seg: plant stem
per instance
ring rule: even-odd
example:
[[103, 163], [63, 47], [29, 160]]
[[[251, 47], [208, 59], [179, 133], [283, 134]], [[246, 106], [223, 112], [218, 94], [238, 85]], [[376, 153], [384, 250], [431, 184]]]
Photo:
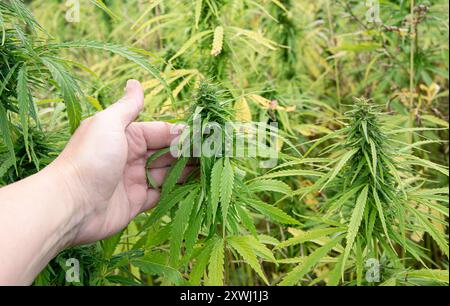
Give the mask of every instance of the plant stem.
[[[410, 106], [412, 109], [414, 101], [414, 95], [413, 97], [414, 91], [414, 65], [415, 47], [415, 43], [416, 45], [415, 39], [411, 39], [410, 46]], [[415, 0], [411, 0], [410, 10], [411, 20], [411, 35], [417, 36], [415, 25], [414, 14]]]
[[[337, 58], [334, 58], [334, 69], [335, 75], [336, 89], [336, 93], [338, 101], [338, 108], [340, 113], [342, 113], [341, 92], [340, 86], [339, 67], [339, 62]], [[327, 6], [327, 12], [329, 28], [331, 38], [333, 47], [337, 47], [337, 42], [334, 33], [332, 22], [333, 21], [330, 8], [330, 0], [327, 0], [326, 4]]]

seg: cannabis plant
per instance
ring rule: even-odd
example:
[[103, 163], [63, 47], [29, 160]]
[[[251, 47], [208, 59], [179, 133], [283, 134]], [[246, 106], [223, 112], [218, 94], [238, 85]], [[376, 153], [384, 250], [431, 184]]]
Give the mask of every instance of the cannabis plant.
[[[443, 268], [440, 263], [436, 263], [424, 250], [420, 242], [425, 239], [424, 232], [431, 238], [445, 257], [449, 257], [449, 248], [445, 230], [448, 226], [448, 187], [429, 188], [425, 178], [416, 177], [417, 167], [448, 176], [448, 169], [407, 152], [410, 147], [418, 148], [423, 142], [409, 146], [397, 141], [394, 137], [396, 134], [415, 131], [408, 129], [385, 130], [381, 121], [387, 115], [382, 113], [377, 106], [366, 100], [357, 100], [351, 111], [346, 113], [349, 122], [346, 127], [315, 142], [310, 151], [319, 144], [336, 138], [336, 142], [326, 148], [323, 153], [333, 152], [329, 170], [312, 186], [300, 189], [294, 193], [303, 197], [314, 191], [326, 192], [330, 196], [321, 207], [323, 217], [312, 223], [310, 230], [281, 243], [277, 248], [282, 248], [309, 241], [313, 241], [320, 245], [295, 268], [284, 277], [281, 284], [290, 285], [299, 283], [312, 267], [329, 255], [337, 258], [334, 268], [329, 274], [329, 284], [336, 285], [341, 279], [347, 282], [355, 276], [356, 284], [362, 284], [366, 260], [370, 258], [384, 262], [394, 270], [403, 271], [414, 268], [413, 259], [423, 268], [434, 266]], [[424, 275], [433, 271], [421, 271]], [[434, 271], [438, 276], [443, 271]], [[416, 239], [419, 232], [420, 238]]]
[[[199, 143], [204, 146], [210, 138], [219, 139], [219, 143], [225, 145], [214, 148], [212, 156], [201, 155], [198, 159], [200, 174], [191, 178], [184, 186], [175, 186], [190, 157], [181, 156], [171, 169], [161, 189], [161, 200], [158, 206], [150, 216], [149, 223], [153, 223], [168, 213], [171, 217], [168, 226], [170, 230], [169, 264], [176, 269], [187, 269], [190, 262], [195, 262], [189, 274], [190, 284], [200, 284], [202, 278], [205, 285], [224, 285], [224, 268], [230, 266], [230, 258], [225, 263], [225, 258], [240, 257], [251, 266], [267, 285], [269, 282], [259, 263], [258, 257], [265, 261], [276, 262], [272, 252], [264, 245], [264, 241], [258, 235], [253, 214], [261, 214], [280, 224], [298, 224], [298, 222], [278, 208], [261, 200], [257, 195], [259, 191], [272, 190], [286, 194], [292, 193], [289, 186], [277, 180], [253, 180], [247, 184], [245, 180], [245, 171], [240, 160], [227, 155], [225, 146], [236, 137], [225, 127], [226, 123], [232, 122], [234, 114], [229, 93], [202, 81], [193, 100], [192, 112], [187, 121], [188, 130], [181, 135], [180, 145], [188, 144], [188, 149], [179, 149], [182, 153], [190, 155], [195, 149], [194, 137], [199, 137]], [[195, 120], [201, 122], [199, 135], [195, 135]], [[169, 150], [164, 150], [150, 158], [148, 164], [160, 156]], [[150, 175], [148, 175], [149, 183], [153, 183]], [[207, 133], [211, 129], [215, 133]]]
[[16, 137], [22, 137], [24, 146], [28, 159], [33, 160], [38, 171], [39, 159], [34, 150], [30, 132], [32, 128], [40, 128], [38, 110], [33, 95], [37, 92], [41, 94], [50, 87], [54, 86], [65, 105], [67, 117], [70, 125], [70, 131], [74, 132], [82, 119], [82, 102], [85, 97], [79, 83], [72, 70], [71, 66], [77, 64], [61, 58], [58, 51], [65, 49], [76, 49], [80, 48], [102, 50], [114, 53], [136, 63], [149, 72], [165, 86], [165, 82], [154, 67], [139, 54], [124, 47], [94, 42], [80, 42], [54, 43], [21, 1], [17, 0], [9, 0], [0, 3], [0, 43], [0, 56], [2, 60], [0, 64], [0, 130], [9, 155], [2, 167], [13, 166], [17, 169], [17, 160], [14, 145]]

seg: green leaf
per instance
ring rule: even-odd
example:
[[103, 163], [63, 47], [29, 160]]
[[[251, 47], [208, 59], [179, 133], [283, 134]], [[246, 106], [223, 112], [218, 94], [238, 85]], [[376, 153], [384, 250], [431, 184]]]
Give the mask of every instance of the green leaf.
[[37, 28], [41, 30], [43, 30], [42, 28], [33, 15], [24, 3], [20, 0], [9, 0], [11, 7], [12, 11], [24, 22], [34, 31], [36, 27]]
[[328, 180], [321, 189], [322, 190], [337, 176], [342, 169], [353, 156], [357, 153], [359, 149], [354, 149], [346, 153], [340, 158], [338, 163], [334, 169], [329, 179]]
[[374, 198], [378, 213], [379, 216], [382, 224], [383, 230], [393, 250], [395, 251], [395, 248], [394, 248], [390, 239], [387, 227], [386, 219], [384, 214], [384, 210], [378, 194], [377, 190], [373, 189], [373, 198]]
[[161, 198], [166, 198], [169, 194], [174, 188], [178, 182], [187, 164], [188, 160], [189, 159], [184, 157], [179, 159], [172, 165], [166, 177], [162, 186], [161, 194]]
[[448, 177], [449, 176], [449, 172], [448, 168], [427, 160], [411, 155], [404, 155], [407, 159], [407, 163], [409, 164], [422, 166], [426, 168], [432, 169], [439, 172]]
[[132, 260], [131, 263], [134, 266], [140, 269], [144, 273], [151, 275], [156, 275], [164, 277], [168, 281], [176, 285], [184, 285], [186, 282], [181, 274], [176, 270], [171, 267], [167, 266], [157, 263], [141, 259], [137, 260]]
[[361, 243], [360, 239], [356, 239], [355, 247], [356, 257], [356, 272], [357, 286], [361, 286], [362, 284], [363, 274], [364, 268], [363, 249], [362, 251]]
[[327, 216], [330, 215], [337, 210], [341, 208], [341, 206], [342, 206], [347, 203], [347, 201], [353, 197], [361, 188], [363, 186], [358, 186], [351, 189], [341, 196], [336, 200], [331, 202], [330, 208], [328, 209]]
[[259, 180], [266, 179], [270, 179], [284, 177], [301, 176], [305, 176], [320, 177], [324, 174], [318, 171], [308, 170], [283, 170], [281, 171], [266, 174], [260, 177]]
[[435, 281], [444, 283], [448, 284], [449, 282], [449, 271], [447, 270], [427, 269], [424, 269], [420, 270], [406, 271], [407, 275], [406, 278], [411, 281], [413, 279], [419, 279], [424, 280]]
[[251, 218], [248, 211], [243, 207], [240, 206], [242, 205], [236, 205], [236, 207], [239, 217], [240, 217], [243, 224], [247, 230], [249, 230], [252, 235], [257, 236], [257, 231], [252, 219]]
[[232, 236], [227, 239], [227, 243], [241, 256], [242, 256], [246, 263], [248, 263], [258, 275], [262, 278], [264, 282], [268, 285], [269, 283], [264, 273], [255, 253], [252, 247], [251, 240], [248, 238], [252, 236]]
[[211, 253], [208, 270], [209, 271], [208, 276], [208, 281], [206, 285], [211, 286], [223, 286], [224, 276], [224, 243], [223, 239], [219, 238], [215, 244]]
[[173, 267], [177, 267], [179, 260], [183, 241], [185, 236], [184, 235], [188, 225], [189, 218], [191, 214], [197, 195], [197, 190], [193, 190], [179, 205], [179, 207], [175, 215], [172, 225], [170, 245], [170, 265]]
[[277, 222], [283, 224], [292, 224], [296, 225], [300, 224], [299, 222], [278, 208], [272, 205], [267, 204], [259, 200], [249, 199], [244, 199], [243, 201], [248, 204], [252, 207], [257, 210], [264, 215], [268, 216], [268, 217]]
[[389, 279], [384, 282], [379, 285], [381, 286], [385, 286], [392, 287], [396, 286], [396, 278], [391, 278]]
[[449, 128], [449, 124], [447, 121], [432, 115], [423, 115], [422, 114], [421, 119], [426, 121], [437, 125], [440, 126], [444, 127], [448, 129]]
[[151, 168], [151, 164], [159, 158], [164, 155], [170, 152], [170, 148], [166, 148], [166, 149], [159, 150], [159, 151], [151, 155], [148, 159], [146, 163], [146, 173], [147, 183], [149, 187], [151, 187], [156, 190], [160, 190], [159, 189], [151, 175], [151, 171], [150, 173]]
[[156, 207], [152, 212], [149, 219], [144, 227], [153, 224], [162, 217], [173, 207], [183, 199], [184, 199], [187, 194], [192, 190], [193, 186], [191, 185], [185, 185], [177, 188], [168, 196], [162, 198]]
[[211, 203], [210, 203], [212, 211], [212, 216], [213, 222], [214, 222], [220, 198], [220, 190], [222, 177], [223, 167], [223, 161], [224, 160], [221, 159], [217, 160], [213, 167], [211, 174], [211, 193], [210, 195]]
[[284, 248], [290, 246], [295, 245], [309, 241], [312, 241], [322, 237], [326, 237], [327, 236], [336, 233], [341, 232], [344, 230], [341, 228], [323, 228], [321, 229], [317, 229], [305, 232], [302, 233], [278, 244], [275, 248], [276, 249]]
[[342, 264], [343, 254], [341, 254], [341, 255], [337, 257], [337, 260], [335, 265], [332, 271], [330, 271], [329, 276], [329, 281], [327, 284], [327, 286], [338, 286], [341, 278], [341, 271], [343, 267]]
[[374, 141], [371, 139], [369, 139], [370, 147], [371, 147], [372, 163], [373, 174], [375, 181], [376, 179], [377, 173], [378, 157], [376, 147]]
[[354, 209], [351, 218], [348, 228], [348, 232], [346, 238], [346, 247], [344, 252], [343, 263], [343, 267], [344, 267], [352, 249], [354, 242], [359, 230], [363, 217], [366, 206], [368, 196], [369, 186], [366, 186], [362, 191], [358, 198]]
[[123, 233], [123, 231], [120, 231], [120, 232], [108, 238], [101, 241], [102, 248], [104, 257], [107, 259], [111, 258], [112, 254], [113, 255], [116, 248], [119, 243]]
[[4, 142], [7, 148], [9, 153], [9, 157], [12, 161], [14, 166], [16, 166], [16, 159], [13, 141], [12, 142], [12, 137], [9, 122], [6, 111], [2, 104], [0, 102], [0, 131], [3, 137]]
[[276, 262], [276, 259], [273, 254], [271, 250], [264, 245], [259, 239], [258, 237], [252, 236], [246, 236], [249, 241], [250, 244], [258, 257], [260, 257], [267, 261]]
[[426, 232], [428, 232], [433, 239], [434, 240], [435, 240], [437, 244], [443, 253], [448, 257], [449, 257], [449, 248], [445, 233], [441, 232], [429, 221], [427, 217], [422, 214], [419, 210], [413, 207], [409, 207], [409, 210], [416, 215], [420, 222], [424, 227]]
[[[200, 208], [200, 211], [196, 214], [192, 214], [190, 223], [188, 227], [186, 232], [185, 245], [186, 251], [185, 258], [185, 262], [189, 261], [191, 256], [194, 249], [195, 243], [196, 243], [198, 239], [198, 235], [200, 232], [203, 220], [204, 214], [204, 209]], [[200, 200], [201, 202], [201, 197]]]
[[207, 31], [200, 32], [191, 37], [179, 50], [173, 57], [169, 59], [169, 62], [172, 62], [177, 58], [182, 55], [189, 49], [198, 41], [202, 39], [204, 37], [213, 33], [215, 31], [211, 30], [205, 30]]
[[105, 43], [101, 42], [91, 41], [74, 41], [70, 42], [55, 44], [46, 44], [45, 47], [38, 48], [36, 51], [39, 52], [45, 52], [53, 50], [63, 49], [67, 49], [80, 48], [94, 49], [106, 51], [115, 54], [133, 62], [148, 72], [157, 80], [163, 85], [169, 97], [173, 104], [175, 104], [175, 100], [172, 94], [172, 91], [166, 81], [161, 75], [159, 70], [149, 62], [149, 60], [140, 54], [147, 54], [147, 52], [142, 50], [137, 49], [133, 49], [118, 45]]
[[279, 285], [284, 286], [292, 286], [298, 284], [302, 280], [303, 276], [307, 273], [325, 256], [338, 244], [342, 237], [336, 237], [325, 245], [317, 249], [304, 259], [300, 264], [287, 274], [279, 284]]
[[197, 30], [198, 28], [201, 16], [203, 4], [203, 0], [196, 0], [195, 3], [195, 26]]
[[53, 78], [60, 88], [65, 103], [70, 125], [71, 130], [72, 134], [78, 127], [80, 123], [82, 114], [80, 102], [80, 97], [82, 96], [82, 92], [78, 85], [76, 81], [66, 69], [59, 63], [52, 59], [48, 57], [42, 57], [41, 60], [44, 65], [48, 68]]
[[0, 164], [0, 178], [2, 178], [11, 167], [14, 166], [15, 158], [10, 156], [7, 159]]
[[30, 111], [31, 98], [29, 90], [28, 83], [27, 66], [23, 65], [18, 74], [17, 87], [19, 115], [22, 127], [22, 131], [24, 140], [25, 148], [30, 160], [31, 160], [30, 150], [29, 145], [29, 124], [28, 119]]
[[281, 181], [268, 179], [266, 180], [258, 180], [253, 182], [248, 185], [249, 190], [253, 192], [276, 192], [281, 193], [287, 195], [291, 195], [292, 191], [292, 189], [285, 183]]
[[195, 264], [194, 264], [190, 274], [190, 284], [196, 286], [200, 285], [201, 278], [202, 278], [205, 273], [208, 263], [209, 263], [210, 255], [216, 242], [216, 239], [212, 239], [208, 241], [207, 241], [203, 247], [202, 251], [200, 253], [196, 258], [196, 260]]
[[109, 16], [113, 19], [117, 20], [120, 18], [115, 14], [114, 14], [102, 0], [88, 0], [103, 11]]
[[222, 178], [220, 188], [220, 197], [224, 230], [226, 226], [229, 206], [231, 202], [231, 199], [234, 187], [234, 172], [231, 164], [228, 158], [224, 158], [224, 165], [222, 174]]

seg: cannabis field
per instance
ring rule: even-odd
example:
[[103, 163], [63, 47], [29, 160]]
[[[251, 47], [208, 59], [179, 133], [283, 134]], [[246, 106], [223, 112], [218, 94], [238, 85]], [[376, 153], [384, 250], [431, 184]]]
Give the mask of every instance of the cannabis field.
[[[183, 185], [175, 184], [190, 158], [182, 157], [174, 164], [161, 189], [161, 201], [155, 209], [139, 216], [124, 231], [95, 244], [76, 247], [62, 252], [40, 273], [34, 285], [215, 285], [388, 286], [449, 285], [448, 203], [448, 99], [449, 31], [448, 0], [390, 0], [370, 1], [344, 0], [37, 0], [0, 0], [0, 187], [15, 182], [44, 169], [59, 154], [81, 121], [106, 108], [122, 96], [126, 79], [140, 79], [146, 92], [144, 109], [138, 121], [184, 122], [191, 127], [197, 117], [202, 118], [202, 132], [210, 122], [222, 127], [228, 122], [276, 124], [277, 130], [267, 128], [267, 139], [257, 139], [258, 156], [196, 156], [197, 169]], [[81, 282], [70, 283], [66, 277], [70, 257], [80, 261]], [[266, 150], [275, 138], [276, 161], [271, 167], [261, 166], [268, 158]], [[251, 127], [232, 137], [236, 140], [244, 135], [253, 140]], [[148, 165], [168, 151], [159, 152], [149, 158]]]

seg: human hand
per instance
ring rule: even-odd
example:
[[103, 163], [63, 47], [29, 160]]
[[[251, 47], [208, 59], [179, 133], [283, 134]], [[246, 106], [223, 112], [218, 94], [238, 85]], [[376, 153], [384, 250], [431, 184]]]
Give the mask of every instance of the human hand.
[[[138, 81], [130, 80], [127, 84], [125, 97], [107, 109], [84, 121], [73, 136], [65, 149], [52, 166], [61, 174], [69, 191], [75, 207], [72, 207], [75, 226], [71, 245], [85, 244], [105, 238], [114, 234], [122, 229], [137, 215], [152, 208], [159, 199], [159, 192], [148, 187], [146, 179], [146, 162], [149, 156], [156, 151], [169, 146], [177, 138], [177, 129], [169, 123], [160, 122], [133, 123], [143, 107], [144, 95], [142, 87]], [[166, 154], [152, 164], [151, 175], [160, 187], [171, 164], [175, 160], [170, 154]], [[184, 178], [192, 168], [187, 166], [184, 173]]]
[[[180, 130], [169, 124], [161, 122], [133, 123], [143, 107], [144, 93], [139, 82], [132, 80], [127, 83], [126, 94], [121, 100], [107, 109], [84, 121], [75, 133], [59, 157], [45, 169], [25, 179], [0, 189], [0, 270], [0, 285], [9, 284], [30, 284], [35, 277], [56, 254], [68, 247], [92, 242], [111, 236], [125, 227], [138, 214], [152, 208], [159, 199], [159, 191], [148, 188], [146, 178], [146, 161], [154, 152], [171, 145]], [[162, 185], [165, 175], [174, 159], [169, 153], [162, 156], [152, 163], [151, 175], [157, 185]], [[185, 169], [183, 178], [193, 169], [189, 166]]]

